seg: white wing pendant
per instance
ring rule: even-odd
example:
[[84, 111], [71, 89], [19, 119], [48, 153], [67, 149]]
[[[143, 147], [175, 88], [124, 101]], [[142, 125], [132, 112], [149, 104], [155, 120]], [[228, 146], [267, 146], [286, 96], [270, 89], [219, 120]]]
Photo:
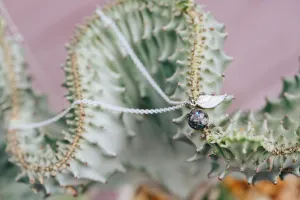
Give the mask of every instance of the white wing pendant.
[[196, 103], [199, 107], [204, 108], [213, 108], [219, 105], [220, 104], [226, 99], [227, 95], [227, 94], [223, 95], [200, 95]]

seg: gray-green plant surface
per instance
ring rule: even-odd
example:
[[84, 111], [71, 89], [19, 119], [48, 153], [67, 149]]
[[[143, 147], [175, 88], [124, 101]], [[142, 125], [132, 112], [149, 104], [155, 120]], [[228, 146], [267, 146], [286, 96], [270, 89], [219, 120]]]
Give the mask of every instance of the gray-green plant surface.
[[[128, 170], [142, 170], [152, 179], [161, 183], [174, 193], [184, 198], [205, 178], [203, 174], [205, 163], [212, 163], [212, 169], [208, 176], [217, 175], [221, 179], [231, 172], [242, 172], [250, 184], [262, 179], [276, 182], [277, 177], [283, 178], [287, 174], [299, 175], [299, 139], [298, 108], [300, 79], [298, 75], [290, 79], [285, 79], [282, 93], [278, 99], [268, 101], [264, 109], [254, 112], [239, 111], [230, 116], [225, 113], [233, 97], [229, 97], [217, 108], [205, 110], [209, 116], [211, 125], [202, 131], [197, 131], [190, 128], [187, 122], [187, 114], [192, 110], [189, 106], [179, 110], [157, 115], [135, 115], [109, 111], [97, 106], [78, 104], [62, 119], [47, 127], [27, 130], [9, 129], [8, 125], [12, 123], [30, 124], [53, 116], [48, 110], [46, 100], [32, 89], [27, 75], [21, 46], [11, 38], [4, 34], [4, 27], [2, 23], [1, 42], [1, 60], [0, 77], [2, 132], [6, 134], [5, 144], [1, 138], [1, 148], [5, 147], [11, 162], [18, 166], [20, 173], [17, 177], [19, 181], [27, 183], [34, 191], [47, 195], [62, 193], [77, 195], [84, 192], [95, 182], [109, 183], [111, 175], [124, 173]], [[223, 52], [224, 39], [228, 36], [224, 31], [224, 25], [216, 21], [211, 14], [190, 0], [122, 0], [107, 6], [102, 10], [107, 16], [113, 19], [153, 78], [171, 100], [182, 101], [197, 98], [201, 93], [212, 94], [220, 94], [225, 69], [232, 59]], [[94, 14], [84, 25], [79, 27], [68, 46], [68, 57], [64, 66], [65, 76], [64, 86], [69, 90], [66, 98], [72, 103], [79, 99], [89, 99], [123, 107], [151, 109], [169, 106], [156, 92], [139, 72], [125, 50], [122, 47], [112, 28], [106, 26], [98, 15]], [[5, 156], [1, 156], [1, 172], [9, 175], [9, 181], [13, 183], [17, 168], [12, 169]], [[208, 155], [212, 161], [200, 159]], [[0, 196], [4, 194], [1, 186]]]

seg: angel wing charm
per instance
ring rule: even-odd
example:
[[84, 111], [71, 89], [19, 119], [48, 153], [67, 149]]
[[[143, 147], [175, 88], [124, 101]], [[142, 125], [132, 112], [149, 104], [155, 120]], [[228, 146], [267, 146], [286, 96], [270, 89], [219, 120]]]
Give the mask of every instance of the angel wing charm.
[[226, 99], [227, 95], [228, 94], [220, 95], [209, 95], [203, 94], [205, 95], [200, 95], [196, 103], [198, 107], [199, 106], [201, 108], [207, 109], [216, 107], [217, 106], [220, 104]]

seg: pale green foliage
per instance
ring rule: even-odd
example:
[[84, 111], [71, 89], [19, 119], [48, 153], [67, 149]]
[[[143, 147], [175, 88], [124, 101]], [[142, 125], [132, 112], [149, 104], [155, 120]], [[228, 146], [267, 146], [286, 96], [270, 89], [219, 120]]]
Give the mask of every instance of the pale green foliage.
[[[86, 185], [91, 182], [106, 182], [109, 176], [117, 172], [123, 172], [127, 169], [141, 169], [153, 179], [165, 184], [172, 191], [182, 196], [186, 196], [204, 177], [199, 166], [200, 162], [189, 164], [184, 161], [193, 153], [193, 148], [188, 144], [171, 141], [178, 126], [172, 123], [172, 119], [180, 116], [182, 111], [164, 114], [157, 116], [137, 116], [112, 112], [85, 106], [84, 111], [83, 132], [78, 144], [74, 145], [74, 136], [77, 132], [78, 122], [80, 118], [79, 108], [71, 111], [66, 117], [67, 127], [59, 138], [56, 131], [47, 131], [51, 145], [47, 144], [40, 133], [34, 130], [26, 131], [18, 131], [22, 136], [19, 141], [24, 149], [28, 161], [42, 166], [57, 162], [58, 159], [66, 157], [69, 148], [75, 147], [76, 151], [72, 152], [72, 156], [61, 169], [52, 173], [35, 171], [34, 166], [29, 170], [21, 167], [29, 178], [34, 187], [41, 187], [40, 183], [43, 183], [46, 194], [64, 193], [70, 186], [79, 192], [83, 189], [82, 185]], [[76, 91], [79, 81], [82, 88], [82, 98], [98, 100], [120, 106], [138, 108], [158, 108], [168, 106], [139, 74], [131, 60], [120, 48], [112, 30], [103, 26], [101, 20], [94, 17], [76, 33], [79, 43], [72, 41], [68, 48], [70, 54], [65, 67], [66, 75], [65, 85], [69, 91], [67, 98], [72, 102], [78, 98]], [[134, 1], [118, 4], [106, 10], [106, 14], [117, 21], [119, 27], [155, 80], [172, 99], [177, 100], [188, 98], [185, 91], [186, 87], [178, 86], [178, 82], [184, 83], [187, 70], [187, 57], [189, 53], [190, 44], [188, 39], [189, 33], [188, 24], [183, 14], [176, 10], [174, 3], [163, 5], [152, 2]], [[23, 102], [28, 105], [23, 107], [22, 114], [31, 117], [21, 117], [27, 123], [40, 120], [31, 116], [33, 109], [32, 96], [24, 91]], [[78, 77], [74, 78], [74, 64], [78, 70]], [[75, 61], [73, 56], [72, 52], [76, 52]], [[129, 24], [128, 20], [135, 23]]]
[[279, 98], [274, 100], [268, 101], [266, 106], [260, 111], [247, 113], [238, 112], [233, 115], [230, 120], [224, 120], [220, 125], [218, 132], [214, 132], [206, 138], [212, 145], [215, 154], [224, 159], [226, 166], [221, 170], [220, 179], [232, 171], [240, 171], [244, 173], [249, 183], [253, 183], [257, 181], [266, 179], [276, 183], [278, 177], [283, 178], [288, 174], [292, 174], [299, 175], [299, 161], [298, 157], [299, 147], [299, 129], [297, 107], [299, 96], [299, 76], [297, 75], [293, 78], [284, 80], [283, 90]]
[[[299, 174], [297, 155], [298, 149], [291, 153], [285, 151], [286, 156], [273, 155], [274, 151], [295, 145], [298, 141], [297, 110], [295, 106], [298, 101], [297, 92], [299, 85], [299, 77], [292, 80], [286, 80], [283, 93], [279, 100], [269, 103], [264, 110], [254, 113], [239, 112], [230, 117], [224, 113], [231, 102], [231, 96], [217, 108], [206, 110], [210, 118], [210, 122], [216, 124], [206, 132], [194, 131], [188, 125], [186, 116], [192, 109], [186, 108], [173, 112], [152, 116], [139, 116], [108, 111], [97, 107], [79, 105], [68, 113], [65, 118], [53, 125], [35, 130], [16, 130], [17, 141], [8, 137], [8, 151], [12, 159], [20, 168], [22, 173], [21, 180], [29, 184], [34, 188], [47, 194], [67, 193], [75, 195], [84, 191], [92, 184], [97, 182], [106, 183], [113, 174], [124, 173], [128, 170], [141, 170], [179, 196], [186, 197], [205, 176], [205, 163], [200, 158], [209, 155], [213, 158], [213, 169], [210, 175], [219, 175], [221, 179], [231, 171], [242, 171], [247, 177], [249, 182], [259, 179], [267, 179], [275, 181], [276, 176], [288, 173]], [[198, 29], [191, 25], [191, 19], [187, 12], [192, 6], [197, 14], [203, 14], [201, 27], [206, 30], [201, 33], [201, 37], [205, 39], [201, 49], [200, 86], [201, 92], [220, 94], [224, 71], [231, 60], [222, 50], [225, 37], [224, 26], [216, 21], [211, 15], [199, 6], [194, 7], [192, 1], [125, 0], [109, 6], [104, 9], [105, 14], [113, 19], [153, 78], [171, 99], [183, 101], [189, 98], [189, 86], [188, 79], [190, 67], [198, 67], [197, 63], [190, 63], [197, 34], [193, 31]], [[133, 62], [122, 48], [112, 29], [105, 27], [99, 17], [94, 16], [78, 29], [68, 48], [68, 57], [64, 69], [66, 76], [64, 84], [68, 91], [66, 97], [71, 103], [78, 99], [87, 99], [105, 102], [118, 106], [136, 108], [160, 108], [168, 106], [153, 89], [135, 67]], [[8, 66], [4, 56], [7, 51], [2, 44], [1, 53], [0, 83], [2, 118], [4, 113], [7, 122], [10, 118], [10, 108], [15, 107], [13, 97], [16, 92], [11, 85], [10, 74], [14, 73], [18, 96], [19, 118], [12, 123], [30, 123], [50, 117], [45, 100], [32, 90], [25, 71], [23, 55], [18, 44], [9, 38], [5, 37], [11, 49], [7, 54], [13, 58], [12, 68]], [[189, 159], [190, 163], [185, 162], [192, 154], [196, 154]]]
[[[33, 193], [27, 185], [23, 183], [17, 183], [15, 180], [16, 175], [17, 177], [18, 172], [18, 168], [11, 163], [8, 162], [8, 157], [5, 153], [4, 149], [4, 145], [1, 145], [0, 150], [0, 199], [7, 200], [16, 200], [25, 199], [36, 200], [41, 199], [41, 195]], [[0, 134], [3, 134], [2, 130]]]

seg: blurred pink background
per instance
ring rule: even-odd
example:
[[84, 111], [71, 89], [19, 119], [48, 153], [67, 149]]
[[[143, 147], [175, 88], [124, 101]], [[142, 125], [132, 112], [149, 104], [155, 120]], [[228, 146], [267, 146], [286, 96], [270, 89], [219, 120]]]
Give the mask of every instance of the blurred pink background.
[[[275, 97], [279, 92], [281, 85], [280, 77], [292, 75], [298, 71], [298, 56], [300, 56], [300, 0], [294, 0], [279, 1], [271, 0], [198, 0], [198, 2], [206, 6], [219, 21], [226, 24], [226, 30], [229, 34], [225, 47], [228, 55], [234, 57], [234, 61], [226, 72], [224, 91], [237, 97], [231, 110], [241, 108], [247, 109], [260, 107], [263, 103], [266, 96]], [[37, 62], [30, 55], [29, 59], [31, 72], [34, 77], [34, 87], [49, 95], [50, 105], [58, 111], [66, 107], [68, 103], [62, 100], [65, 91], [60, 86], [64, 76], [60, 66], [64, 61], [66, 54], [64, 46], [68, 41], [73, 32], [75, 25], [83, 22], [84, 17], [90, 15], [95, 10], [96, 5], [103, 4], [104, 0], [4, 0], [13, 19], [18, 26], [25, 39], [25, 43], [31, 50]]]

